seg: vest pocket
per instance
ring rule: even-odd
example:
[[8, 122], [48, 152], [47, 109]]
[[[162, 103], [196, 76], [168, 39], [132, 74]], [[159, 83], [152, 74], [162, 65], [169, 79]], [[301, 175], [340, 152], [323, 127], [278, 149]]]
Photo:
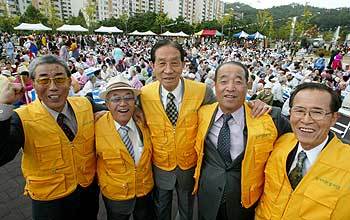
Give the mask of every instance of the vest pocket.
[[320, 219], [329, 219], [336, 205], [340, 193], [339, 191], [326, 186], [322, 185], [324, 183], [318, 183], [315, 181], [309, 184], [304, 193], [304, 196], [300, 206], [299, 216], [303, 219], [311, 220]]
[[109, 155], [108, 153], [102, 152], [102, 157], [107, 169], [109, 169], [106, 171], [112, 174], [122, 174], [126, 172], [126, 166], [125, 162], [121, 157], [120, 155]]
[[129, 187], [127, 182], [123, 182], [115, 178], [111, 178], [112, 181], [108, 181], [108, 183], [105, 183], [101, 185], [102, 191], [104, 196], [105, 196], [108, 198], [120, 200], [124, 200], [126, 199], [128, 195]]
[[32, 199], [36, 199], [46, 201], [46, 200], [50, 200], [58, 198], [65, 194], [66, 190], [66, 187], [65, 178], [64, 174], [54, 174], [56, 175], [46, 176], [27, 176], [26, 181], [26, 185], [25, 189], [29, 194]]
[[40, 165], [39, 164], [39, 169], [42, 170], [47, 170], [55, 168], [60, 168], [64, 166], [64, 161], [62, 155], [62, 146], [58, 137], [57, 139], [52, 138], [48, 138], [46, 139], [39, 139], [35, 140], [35, 147], [36, 155]]

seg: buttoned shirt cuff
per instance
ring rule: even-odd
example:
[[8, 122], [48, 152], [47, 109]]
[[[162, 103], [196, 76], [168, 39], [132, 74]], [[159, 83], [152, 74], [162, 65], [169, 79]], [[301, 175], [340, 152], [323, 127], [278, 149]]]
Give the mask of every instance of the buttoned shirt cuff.
[[9, 119], [11, 116], [13, 112], [14, 106], [12, 105], [4, 104], [0, 104], [0, 121], [4, 121]]

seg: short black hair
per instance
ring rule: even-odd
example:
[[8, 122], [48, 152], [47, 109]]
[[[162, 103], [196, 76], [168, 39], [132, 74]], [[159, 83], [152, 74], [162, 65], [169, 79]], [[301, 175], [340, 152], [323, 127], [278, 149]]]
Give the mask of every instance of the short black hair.
[[228, 62], [222, 63], [217, 67], [215, 71], [214, 82], [218, 81], [217, 80], [217, 76], [218, 72], [222, 66], [223, 67], [225, 65], [235, 65], [241, 67], [244, 71], [246, 82], [248, 82], [249, 72], [246, 66], [240, 62], [234, 61], [230, 61]]
[[151, 60], [154, 64], [156, 58], [155, 56], [156, 50], [164, 46], [169, 46], [173, 47], [179, 51], [180, 53], [180, 57], [182, 62], [184, 62], [185, 52], [181, 45], [176, 41], [171, 41], [167, 39], [163, 40], [158, 41], [152, 48], [151, 51]]
[[69, 77], [71, 76], [71, 73], [67, 64], [64, 60], [59, 57], [55, 55], [45, 55], [36, 58], [31, 62], [28, 68], [29, 72], [29, 75], [31, 79], [35, 79], [35, 72], [36, 68], [40, 65], [49, 64], [56, 64], [62, 66], [65, 70], [68, 78]]
[[[330, 94], [331, 96], [330, 110], [333, 112], [338, 112], [338, 111], [341, 106], [341, 100], [338, 94], [329, 87], [323, 84], [319, 83], [309, 82], [311, 83], [303, 83], [297, 86], [293, 93], [292, 93], [290, 98], [289, 107], [292, 108], [294, 99], [297, 93], [303, 90], [311, 90], [324, 91]], [[319, 98], [323, 98], [321, 97], [316, 97]]]

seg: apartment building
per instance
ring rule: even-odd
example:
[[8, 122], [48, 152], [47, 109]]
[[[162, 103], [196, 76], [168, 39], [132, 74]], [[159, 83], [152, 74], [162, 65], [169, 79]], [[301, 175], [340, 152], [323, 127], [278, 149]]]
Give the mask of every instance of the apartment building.
[[49, 15], [53, 7], [56, 13], [56, 16], [62, 19], [67, 19], [71, 16], [77, 16], [80, 10], [86, 8], [91, 1], [96, 8], [96, 20], [103, 20], [115, 17], [117, 18], [124, 14], [129, 16], [133, 16], [139, 13], [144, 13], [150, 11], [158, 13], [166, 13], [170, 19], [175, 19], [181, 16], [187, 21], [191, 23], [196, 23], [221, 18], [224, 13], [224, 2], [220, 0], [0, 0], [0, 15], [7, 12], [10, 16], [20, 12], [22, 15], [30, 4], [39, 9], [44, 15]]

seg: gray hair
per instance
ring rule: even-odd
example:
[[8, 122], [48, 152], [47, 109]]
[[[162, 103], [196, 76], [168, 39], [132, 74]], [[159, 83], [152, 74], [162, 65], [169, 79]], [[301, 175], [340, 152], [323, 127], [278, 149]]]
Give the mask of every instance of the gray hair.
[[28, 68], [30, 78], [33, 79], [35, 78], [35, 72], [36, 68], [40, 65], [47, 64], [56, 64], [61, 65], [65, 70], [68, 78], [69, 77], [71, 76], [71, 73], [68, 66], [66, 62], [57, 56], [53, 55], [45, 55], [36, 58], [31, 62]]

